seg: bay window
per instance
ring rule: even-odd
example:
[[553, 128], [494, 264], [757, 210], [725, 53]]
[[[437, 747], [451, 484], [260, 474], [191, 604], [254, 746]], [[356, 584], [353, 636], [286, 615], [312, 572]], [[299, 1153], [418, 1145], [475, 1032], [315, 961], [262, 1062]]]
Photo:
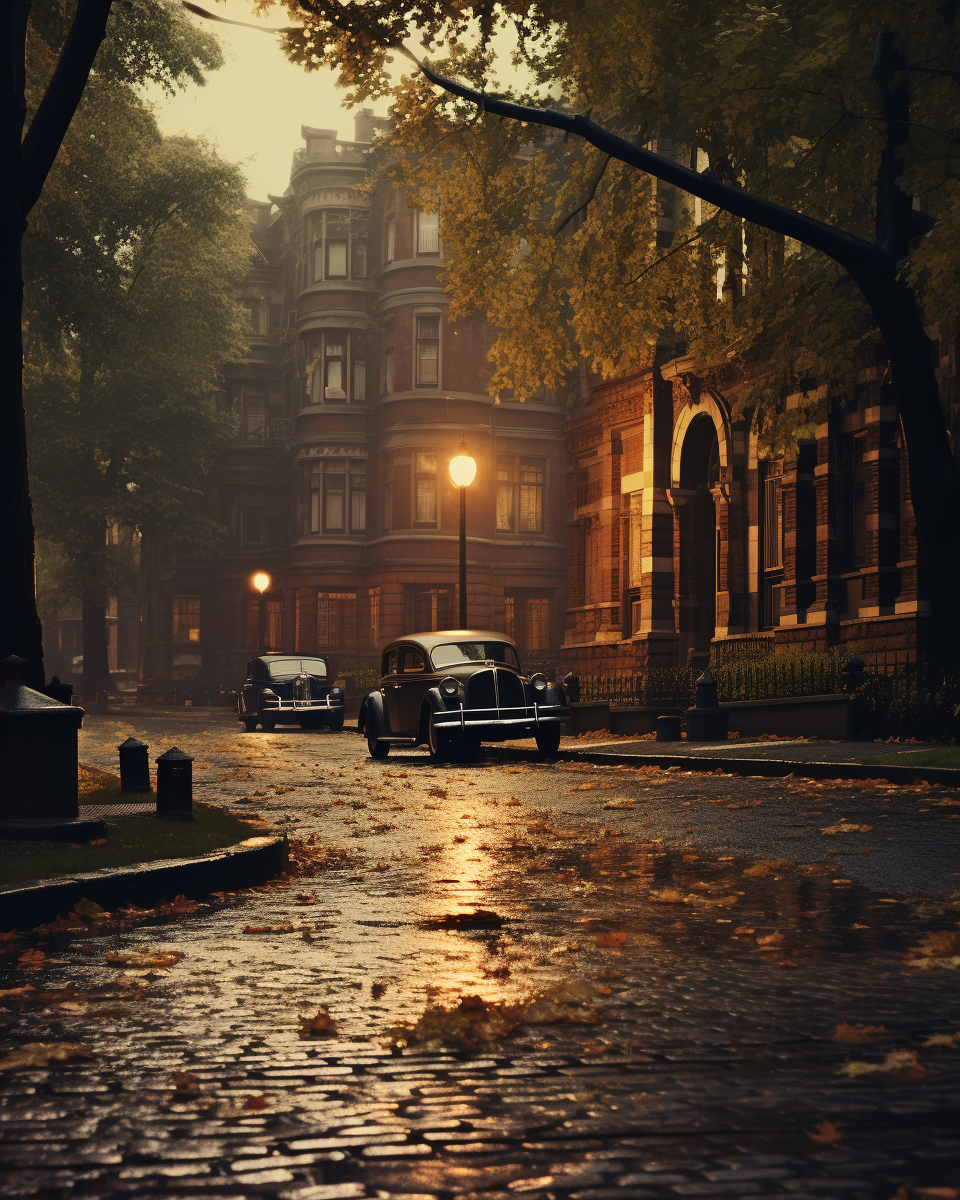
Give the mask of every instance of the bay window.
[[439, 253], [439, 234], [438, 213], [419, 212], [417, 222], [417, 255], [434, 255]]

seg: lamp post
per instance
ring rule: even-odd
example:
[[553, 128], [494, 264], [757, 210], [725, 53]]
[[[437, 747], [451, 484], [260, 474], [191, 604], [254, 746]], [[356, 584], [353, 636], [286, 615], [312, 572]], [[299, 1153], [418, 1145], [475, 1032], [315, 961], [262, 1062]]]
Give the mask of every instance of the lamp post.
[[258, 654], [262, 654], [265, 648], [266, 632], [266, 611], [264, 594], [271, 584], [271, 576], [265, 572], [258, 572], [253, 577], [253, 585], [259, 593], [258, 602], [258, 621], [257, 644]]
[[459, 625], [462, 630], [467, 628], [466, 536], [466, 489], [473, 481], [476, 475], [477, 465], [475, 460], [466, 453], [465, 441], [462, 441], [457, 455], [450, 461], [449, 468], [451, 480], [460, 492], [459, 574]]

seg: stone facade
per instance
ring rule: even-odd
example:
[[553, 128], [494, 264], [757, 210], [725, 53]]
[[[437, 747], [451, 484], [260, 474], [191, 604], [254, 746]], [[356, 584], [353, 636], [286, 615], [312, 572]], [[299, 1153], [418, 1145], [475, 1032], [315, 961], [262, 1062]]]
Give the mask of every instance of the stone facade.
[[358, 115], [355, 141], [338, 140], [335, 131], [305, 127], [285, 194], [250, 206], [251, 234], [257, 253], [243, 289], [251, 330], [247, 358], [227, 372], [222, 402], [237, 424], [235, 442], [222, 456], [211, 482], [228, 541], [216, 557], [177, 561], [173, 572], [157, 573], [146, 589], [143, 679], [186, 678], [235, 685], [258, 641], [259, 601], [251, 577], [264, 570], [273, 580], [263, 599], [266, 648], [329, 652], [341, 670], [376, 667], [381, 645], [404, 632], [458, 624], [459, 500], [447, 469], [462, 440], [479, 465], [467, 498], [468, 620], [475, 627], [494, 627], [515, 636], [528, 662], [557, 662], [565, 610], [567, 462], [563, 404], [497, 402], [487, 394], [487, 351], [494, 335], [479, 317], [449, 323], [436, 215], [412, 210], [376, 169], [369, 145], [378, 120], [365, 110]]

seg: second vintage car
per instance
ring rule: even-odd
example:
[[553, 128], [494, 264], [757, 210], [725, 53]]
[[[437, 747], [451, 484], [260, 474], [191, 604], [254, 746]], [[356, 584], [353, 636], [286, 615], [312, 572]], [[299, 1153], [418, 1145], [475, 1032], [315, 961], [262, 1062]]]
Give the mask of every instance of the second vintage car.
[[268, 733], [277, 723], [298, 724], [305, 729], [325, 726], [334, 731], [343, 730], [345, 699], [344, 691], [329, 680], [329, 664], [324, 657], [276, 652], [264, 654], [249, 661], [246, 680], [238, 700], [238, 717], [249, 733], [259, 724]]
[[515, 643], [505, 635], [488, 631], [458, 630], [407, 635], [388, 646], [383, 654], [381, 685], [362, 701], [358, 730], [366, 736], [371, 757], [385, 759], [391, 746], [426, 744], [434, 761], [476, 759], [481, 741], [499, 741], [534, 737], [541, 752], [554, 754], [559, 747], [562, 721], [570, 719], [561, 684], [551, 682], [540, 672], [525, 677]]

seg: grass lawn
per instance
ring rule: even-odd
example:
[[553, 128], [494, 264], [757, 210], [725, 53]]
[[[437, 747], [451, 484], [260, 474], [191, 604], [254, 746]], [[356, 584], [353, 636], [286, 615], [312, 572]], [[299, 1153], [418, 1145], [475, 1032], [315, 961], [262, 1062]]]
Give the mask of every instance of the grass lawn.
[[[65, 843], [0, 840], [0, 885], [63, 874], [80, 873], [156, 860], [196, 856], [237, 843], [257, 834], [250, 826], [220, 808], [200, 803], [194, 803], [194, 822], [159, 820], [150, 813], [115, 818], [116, 824], [108, 825], [106, 838], [99, 844], [73, 846]], [[113, 801], [97, 800], [100, 804]]]
[[945, 746], [914, 752], [908, 750], [888, 752], [865, 760], [866, 764], [873, 763], [911, 766], [960, 768], [960, 746]]

